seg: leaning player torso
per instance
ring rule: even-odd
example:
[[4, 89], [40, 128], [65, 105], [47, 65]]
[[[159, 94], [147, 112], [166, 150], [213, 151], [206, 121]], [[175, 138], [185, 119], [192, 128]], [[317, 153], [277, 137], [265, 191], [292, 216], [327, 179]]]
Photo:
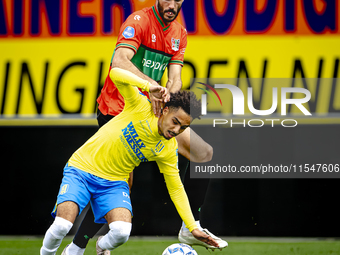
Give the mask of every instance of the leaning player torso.
[[157, 18], [151, 9], [147, 11], [147, 17], [144, 16], [140, 18], [143, 19], [148, 18], [147, 22], [144, 21], [143, 26], [144, 28], [144, 32], [141, 43], [136, 53], [131, 61], [145, 74], [154, 80], [158, 81], [162, 78], [163, 74], [171, 59], [176, 53], [179, 49], [179, 45], [181, 36], [181, 29], [176, 29], [176, 24], [172, 24], [167, 27], [162, 27]]
[[150, 101], [141, 92], [137, 92], [141, 96], [138, 100], [139, 104], [126, 104], [123, 112], [118, 115], [103, 126], [81, 147], [73, 154], [69, 161], [70, 165], [105, 179], [112, 180], [127, 180], [130, 172], [142, 162], [153, 161], [163, 161], [176, 152], [177, 147], [177, 143], [176, 139], [167, 140], [158, 133], [158, 121], [151, 109]]
[[142, 162], [154, 161], [163, 156], [163, 152], [167, 151], [168, 147], [174, 147], [174, 141], [170, 141], [166, 140], [158, 134], [158, 124], [157, 126], [158, 119], [152, 115], [151, 117], [140, 120], [134, 120], [133, 118], [129, 118], [120, 129], [119, 140], [117, 146], [113, 148], [115, 152], [121, 154], [122, 159], [124, 157], [127, 164], [138, 166]]

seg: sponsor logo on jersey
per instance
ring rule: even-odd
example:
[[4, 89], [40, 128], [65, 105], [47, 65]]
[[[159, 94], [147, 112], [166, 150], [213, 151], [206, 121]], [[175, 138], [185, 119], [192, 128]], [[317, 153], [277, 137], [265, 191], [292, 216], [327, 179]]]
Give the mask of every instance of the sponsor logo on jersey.
[[156, 42], [156, 35], [154, 34], [152, 34], [152, 42]]
[[178, 51], [179, 50], [180, 40], [181, 39], [176, 39], [172, 38], [171, 40], [172, 44], [172, 48], [174, 51]]
[[148, 60], [144, 58], [143, 57], [142, 63], [144, 67], [146, 67], [156, 70], [158, 69], [164, 71], [166, 68], [168, 63], [162, 63], [150, 60]]
[[135, 33], [135, 29], [132, 27], [131, 26], [127, 26], [124, 30], [122, 34], [126, 39], [133, 38]]
[[169, 63], [171, 59], [172, 55], [168, 54], [164, 52], [155, 52], [151, 49], [150, 49], [143, 45], [141, 45], [138, 50], [137, 52], [131, 60], [142, 72], [148, 76], [156, 81], [160, 81], [166, 68]]
[[160, 140], [155, 147], [155, 151], [156, 153], [160, 153], [163, 149], [165, 147], [162, 141], [163, 140]]
[[65, 194], [68, 190], [69, 188], [69, 184], [64, 184], [66, 185], [63, 185], [60, 191], [60, 195], [61, 195]]
[[148, 161], [143, 154], [140, 149], [145, 147], [144, 143], [142, 141], [139, 137], [138, 133], [136, 131], [134, 126], [132, 122], [131, 122], [123, 129], [122, 130], [123, 134], [127, 142], [134, 153], [138, 158], [141, 162], [146, 162]]
[[134, 20], [138, 20], [139, 21], [141, 17], [139, 15], [135, 15], [134, 18]]

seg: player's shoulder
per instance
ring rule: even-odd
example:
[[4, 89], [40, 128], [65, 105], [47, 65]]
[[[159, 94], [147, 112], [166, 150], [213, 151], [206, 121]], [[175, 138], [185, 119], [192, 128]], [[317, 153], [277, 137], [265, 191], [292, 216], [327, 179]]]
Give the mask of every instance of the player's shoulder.
[[150, 17], [149, 13], [151, 9], [151, 7], [149, 7], [133, 12], [128, 18], [129, 20], [134, 22], [135, 23], [139, 23], [141, 24], [150, 22], [149, 21]]
[[185, 39], [187, 38], [187, 31], [182, 24], [181, 24], [175, 20], [175, 21], [172, 22], [171, 26], [171, 30], [169, 34], [169, 35], [173, 37], [174, 36], [178, 38]]
[[187, 31], [184, 26], [177, 21], [176, 20], [172, 22], [172, 26], [177, 30], [178, 30], [182, 33], [187, 34]]
[[136, 97], [134, 104], [135, 102], [136, 104], [136, 110], [134, 111], [141, 113], [141, 112], [147, 116], [151, 115], [150, 113], [152, 108], [151, 103], [151, 102], [146, 95], [142, 93], [139, 89], [136, 88], [136, 93], [138, 93], [137, 99]]

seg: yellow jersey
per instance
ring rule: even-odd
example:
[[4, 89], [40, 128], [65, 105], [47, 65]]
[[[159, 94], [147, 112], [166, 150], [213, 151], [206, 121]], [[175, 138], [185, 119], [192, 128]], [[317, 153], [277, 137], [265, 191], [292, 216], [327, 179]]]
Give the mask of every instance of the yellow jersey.
[[158, 133], [158, 119], [153, 113], [150, 100], [143, 94], [139, 91], [137, 87], [148, 91], [151, 84], [128, 71], [118, 68], [113, 68], [110, 72], [110, 76], [124, 98], [125, 102], [124, 110], [118, 115], [103, 126], [70, 157], [69, 161], [69, 165], [107, 180], [116, 181], [127, 181], [129, 177], [129, 173], [142, 162], [152, 161], [156, 161], [160, 171], [164, 176], [167, 188], [171, 198], [174, 203], [177, 210], [187, 227], [191, 231], [197, 227], [192, 214], [186, 193], [179, 176], [178, 163], [178, 145], [176, 139], [167, 140]]

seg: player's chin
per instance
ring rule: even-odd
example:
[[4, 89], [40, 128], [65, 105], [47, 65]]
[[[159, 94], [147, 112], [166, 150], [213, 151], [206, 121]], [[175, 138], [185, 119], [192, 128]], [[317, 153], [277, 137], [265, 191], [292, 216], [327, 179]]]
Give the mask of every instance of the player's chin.
[[174, 21], [176, 19], [176, 15], [166, 16], [164, 15], [163, 17], [165, 21], [169, 23], [170, 22]]
[[174, 21], [175, 20], [175, 16], [174, 18], [170, 18], [166, 19], [166, 22], [169, 23]]

